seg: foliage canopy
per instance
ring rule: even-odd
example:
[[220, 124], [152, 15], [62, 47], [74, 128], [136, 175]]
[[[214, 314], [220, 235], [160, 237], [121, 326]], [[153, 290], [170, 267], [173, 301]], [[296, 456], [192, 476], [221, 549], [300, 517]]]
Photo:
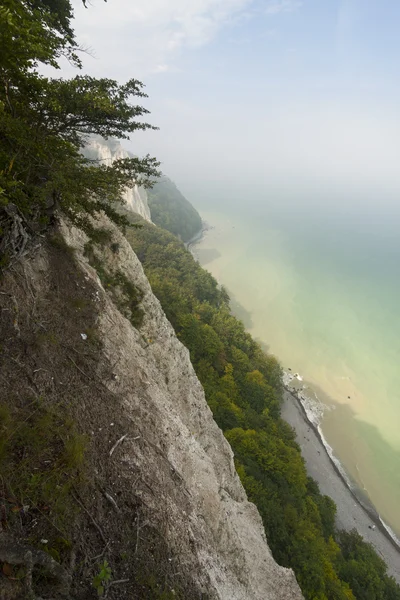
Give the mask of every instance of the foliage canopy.
[[[95, 164], [80, 154], [86, 135], [94, 133], [107, 137], [128, 138], [130, 134], [138, 130], [155, 129], [142, 119], [149, 111], [140, 104], [131, 104], [131, 98], [146, 99], [142, 83], [133, 78], [123, 85], [113, 80], [79, 75], [69, 80], [46, 77], [39, 73], [40, 63], [58, 68], [61, 57], [65, 57], [77, 67], [81, 67], [78, 47], [71, 24], [73, 13], [69, 0], [5, 0], [0, 9], [0, 43], [2, 50], [0, 62], [0, 224], [3, 235], [7, 234], [4, 218], [5, 208], [12, 203], [23, 218], [30, 232], [43, 228], [58, 208], [80, 226], [89, 228], [89, 216], [102, 209], [117, 223], [125, 222], [114, 208], [126, 186], [135, 184], [150, 185], [154, 177], [159, 175], [157, 160], [149, 156], [121, 160], [109, 166]], [[3, 244], [0, 248], [4, 253], [11, 244]]]
[[256, 504], [263, 519], [269, 545], [278, 564], [293, 568], [306, 600], [400, 600], [400, 587], [386, 573], [386, 566], [370, 545], [365, 543], [356, 532], [338, 532], [335, 528], [336, 505], [329, 497], [321, 495], [317, 483], [307, 476], [304, 463], [292, 429], [279, 417], [282, 392], [281, 369], [274, 357], [266, 354], [245, 330], [243, 324], [231, 314], [227, 292], [219, 288], [214, 278], [197, 264], [192, 256], [176, 238], [167, 232], [143, 223], [143, 228], [127, 231], [127, 237], [142, 262], [154, 292], [181, 340], [189, 349], [193, 365], [204, 388], [207, 400], [217, 422], [224, 432], [234, 452], [237, 469], [250, 500]]
[[[357, 533], [336, 532], [334, 525], [335, 506], [330, 499], [321, 495], [315, 482], [308, 478], [292, 430], [279, 418], [282, 388], [280, 367], [274, 357], [266, 355], [230, 312], [228, 296], [208, 273], [201, 269], [176, 238], [151, 226], [128, 232], [131, 242], [143, 263], [154, 290], [183, 343], [189, 348], [191, 358], [216, 419], [234, 449], [238, 471], [249, 496], [258, 506], [275, 558], [282, 564], [293, 568], [306, 598], [310, 600], [400, 600], [400, 589], [386, 573], [386, 567], [370, 546], [364, 543]], [[42, 63], [58, 69], [62, 56], [80, 69], [79, 47], [71, 24], [73, 13], [70, 0], [3, 0], [0, 10], [0, 253], [9, 254], [15, 247], [12, 237], [17, 222], [22, 237], [44, 228], [58, 209], [86, 230], [90, 230], [90, 216], [101, 210], [118, 223], [127, 223], [115, 208], [125, 187], [137, 183], [150, 186], [159, 173], [157, 160], [151, 157], [122, 159], [109, 166], [95, 164], [80, 154], [86, 136], [93, 133], [108, 137], [127, 138], [132, 132], [153, 128], [142, 118], [149, 112], [140, 104], [131, 104], [131, 98], [144, 99], [146, 95], [140, 82], [131, 78], [124, 86], [113, 80], [78, 75], [69, 80], [44, 77], [38, 70]], [[60, 460], [60, 466], [68, 459], [70, 447], [66, 445]], [[163, 213], [160, 217], [165, 227], [170, 216]], [[54, 427], [56, 416], [45, 416]], [[39, 481], [39, 494], [48, 493]]]
[[196, 210], [181, 193], [173, 182], [165, 176], [161, 176], [156, 182], [148, 194], [148, 202], [151, 212], [152, 222], [169, 231], [184, 241], [187, 242], [197, 234], [202, 229], [202, 220], [199, 214]]

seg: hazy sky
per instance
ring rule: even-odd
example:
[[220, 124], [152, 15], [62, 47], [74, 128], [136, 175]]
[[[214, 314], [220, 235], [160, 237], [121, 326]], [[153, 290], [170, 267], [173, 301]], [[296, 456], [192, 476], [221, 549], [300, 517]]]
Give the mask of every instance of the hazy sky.
[[[291, 202], [305, 196], [319, 202], [322, 195], [339, 203], [363, 203], [366, 198], [395, 203], [400, 194], [400, 4], [399, 0], [163, 0], [93, 0], [88, 9], [83, 8], [80, 0], [74, 0], [77, 38], [93, 54], [84, 58], [85, 72], [123, 81], [134, 76], [146, 84], [149, 97], [145, 104], [152, 112], [149, 120], [161, 130], [133, 136], [127, 146], [137, 153], [150, 152], [162, 161], [164, 170], [197, 205], [206, 195], [212, 203], [224, 192], [237, 201], [247, 196], [289, 198]], [[66, 67], [64, 75], [72, 75]]]

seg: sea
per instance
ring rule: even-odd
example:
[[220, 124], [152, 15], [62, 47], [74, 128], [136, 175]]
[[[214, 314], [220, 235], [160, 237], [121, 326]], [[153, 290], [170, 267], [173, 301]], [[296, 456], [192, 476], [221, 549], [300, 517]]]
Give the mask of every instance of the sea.
[[295, 375], [308, 416], [319, 429], [331, 456], [341, 470], [348, 483], [369, 506], [374, 507], [391, 536], [400, 544], [400, 256], [399, 215], [385, 211], [364, 214], [362, 210], [336, 211], [269, 210], [266, 202], [257, 206], [226, 206], [218, 209], [206, 207], [201, 213], [206, 226], [205, 236], [191, 248], [195, 257], [229, 292], [233, 311], [263, 348], [277, 357], [289, 379]]

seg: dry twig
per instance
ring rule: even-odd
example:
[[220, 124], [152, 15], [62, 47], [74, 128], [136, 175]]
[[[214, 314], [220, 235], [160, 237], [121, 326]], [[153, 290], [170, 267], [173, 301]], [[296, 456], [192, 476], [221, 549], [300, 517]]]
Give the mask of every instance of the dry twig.
[[25, 590], [27, 598], [31, 598], [34, 597], [32, 586], [33, 559], [32, 553], [29, 549], [25, 555], [24, 559], [25, 559], [26, 568], [25, 583]]
[[111, 457], [115, 450], [123, 441], [127, 436], [129, 434], [127, 433], [122, 436], [122, 437], [118, 439], [111, 449], [109, 453], [110, 458]]
[[68, 354], [67, 356], [69, 359], [74, 365], [78, 371], [88, 379], [93, 379], [93, 378], [85, 373], [75, 362]]
[[112, 496], [108, 493], [105, 491], [103, 492], [105, 497], [111, 504], [117, 513], [120, 513], [120, 510], [116, 502]]
[[139, 545], [139, 540], [140, 536], [139, 535], [141, 530], [149, 524], [149, 521], [147, 520], [141, 525], [139, 525], [140, 519], [140, 515], [141, 514], [137, 513], [137, 536], [135, 550], [135, 554], [137, 554]]
[[104, 543], [106, 544], [108, 543], [103, 532], [101, 528], [87, 509], [81, 501], [77, 496], [73, 494], [73, 497], [75, 500], [81, 507], [89, 517], [95, 527], [99, 533]]
[[110, 587], [121, 584], [128, 583], [130, 582], [130, 579], [122, 579], [120, 580], [116, 580], [109, 583], [108, 587]]

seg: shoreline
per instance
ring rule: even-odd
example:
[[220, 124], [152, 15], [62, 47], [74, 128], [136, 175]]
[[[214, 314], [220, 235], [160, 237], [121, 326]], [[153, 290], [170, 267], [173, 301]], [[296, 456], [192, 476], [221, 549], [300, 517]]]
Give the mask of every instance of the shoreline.
[[[334, 458], [333, 451], [331, 456], [318, 425], [311, 421], [301, 400], [297, 393], [284, 382], [284, 400], [281, 409], [281, 417], [295, 430], [296, 440], [300, 447], [302, 456], [306, 466], [307, 472], [318, 484], [322, 494], [329, 496], [336, 503], [336, 528], [350, 531], [355, 528], [366, 542], [371, 544], [387, 565], [387, 571], [400, 585], [400, 547], [390, 533], [373, 505], [369, 506], [357, 495], [357, 487], [352, 487], [345, 472], [342, 473]], [[213, 227], [203, 221], [203, 227], [185, 246], [193, 255], [193, 247], [203, 239], [204, 233]]]
[[349, 485], [346, 479], [328, 452], [317, 426], [311, 422], [301, 401], [293, 391], [285, 384], [284, 389], [284, 400], [281, 409], [281, 417], [292, 426], [296, 434], [296, 440], [300, 447], [302, 456], [306, 466], [307, 472], [319, 485], [321, 493], [332, 498], [336, 505], [336, 524], [339, 529], [349, 530], [356, 529], [366, 542], [370, 543], [385, 562], [388, 570], [388, 574], [393, 576], [398, 583], [400, 583], [400, 548], [386, 529], [377, 512], [366, 506]]
[[203, 238], [205, 233], [210, 229], [213, 228], [208, 224], [202, 220], [202, 224], [200, 229], [191, 239], [184, 243], [185, 248], [191, 252], [191, 248], [196, 244], [200, 242]]
[[333, 467], [354, 498], [374, 522], [375, 524], [381, 531], [391, 542], [397, 551], [400, 553], [400, 547], [387, 530], [381, 519], [379, 514], [371, 502], [371, 506], [366, 505], [357, 493], [357, 485], [352, 486], [348, 479], [338, 466], [334, 459], [330, 454], [327, 448], [325, 439], [318, 428], [310, 419], [305, 408], [296, 392], [289, 389], [289, 386], [284, 385], [286, 392], [292, 396], [298, 404], [302, 413], [303, 417], [308, 425], [312, 428], [315, 434], [318, 438], [326, 453]]

